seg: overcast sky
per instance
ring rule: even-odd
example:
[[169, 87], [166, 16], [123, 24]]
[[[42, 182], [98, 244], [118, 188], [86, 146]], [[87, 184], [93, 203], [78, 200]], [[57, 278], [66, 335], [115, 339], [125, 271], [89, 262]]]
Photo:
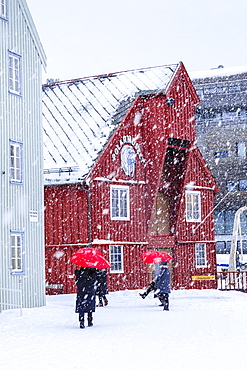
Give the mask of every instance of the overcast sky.
[[188, 71], [206, 70], [221, 65], [228, 67], [247, 65], [247, 0], [93, 0], [26, 0], [47, 56], [47, 74], [44, 74], [44, 79], [49, 78], [64, 80], [131, 69], [155, 66], [183, 61]]

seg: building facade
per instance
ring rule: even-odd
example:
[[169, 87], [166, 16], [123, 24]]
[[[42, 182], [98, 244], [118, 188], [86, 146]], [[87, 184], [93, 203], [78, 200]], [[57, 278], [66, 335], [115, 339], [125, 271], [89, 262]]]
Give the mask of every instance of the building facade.
[[[220, 190], [215, 199], [215, 229], [217, 244], [217, 253], [229, 253], [230, 251], [235, 213], [241, 207], [246, 205], [247, 183], [247, 160], [246, 156], [247, 134], [247, 67], [237, 68], [220, 68], [206, 72], [191, 74], [192, 81], [200, 99], [200, 104], [197, 108], [196, 120], [197, 124], [197, 143], [218, 185]], [[239, 240], [238, 245], [240, 253], [240, 239], [244, 253], [247, 253], [247, 217], [246, 210], [241, 216], [241, 236], [239, 233]]]
[[42, 135], [42, 108], [41, 101], [42, 83], [41, 79], [42, 69], [46, 64], [46, 58], [25, 0], [2, 0], [0, 8], [0, 118], [1, 125], [0, 138], [1, 153], [0, 162], [1, 167], [0, 220], [0, 309], [17, 308], [22, 303], [23, 307], [37, 307], [45, 304], [44, 283], [44, 252], [43, 191], [43, 143], [40, 139]]
[[148, 249], [166, 250], [174, 258], [170, 264], [173, 288], [216, 288], [215, 274], [216, 262], [213, 212], [214, 196], [217, 186], [196, 144], [195, 107], [199, 102], [194, 88], [182, 63], [175, 65], [163, 66], [48, 84], [43, 86], [43, 113], [45, 164], [45, 225], [46, 279], [48, 289], [70, 293], [75, 291], [74, 276], [75, 265], [70, 263], [69, 258], [78, 248], [89, 245], [96, 246], [111, 263], [108, 280], [110, 290], [143, 288], [151, 279], [152, 267], [144, 264], [139, 256]]

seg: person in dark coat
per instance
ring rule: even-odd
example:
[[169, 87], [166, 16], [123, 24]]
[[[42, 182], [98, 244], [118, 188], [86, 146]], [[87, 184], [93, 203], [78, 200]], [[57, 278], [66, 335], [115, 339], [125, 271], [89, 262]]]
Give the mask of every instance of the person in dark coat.
[[103, 307], [103, 301], [105, 306], [108, 305], [108, 301], [106, 297], [106, 294], [108, 294], [107, 278], [107, 274], [106, 269], [99, 269], [97, 270], [96, 271], [97, 280], [96, 295], [98, 296], [99, 302], [97, 306], [102, 307]]
[[160, 263], [159, 273], [150, 284], [148, 288], [144, 293], [140, 294], [140, 295], [143, 299], [152, 291], [154, 291], [154, 296], [156, 299], [156, 297], [160, 299], [161, 305], [165, 308], [163, 309], [169, 311], [169, 304], [170, 282], [170, 272], [167, 263]]
[[95, 312], [96, 300], [95, 296], [96, 284], [96, 269], [92, 268], [82, 267], [78, 270], [75, 270], [76, 281], [77, 289], [76, 308], [75, 312], [80, 314], [79, 315], [80, 328], [85, 328], [84, 319], [84, 314], [87, 313], [88, 315], [88, 325], [89, 327], [93, 326], [93, 312]]

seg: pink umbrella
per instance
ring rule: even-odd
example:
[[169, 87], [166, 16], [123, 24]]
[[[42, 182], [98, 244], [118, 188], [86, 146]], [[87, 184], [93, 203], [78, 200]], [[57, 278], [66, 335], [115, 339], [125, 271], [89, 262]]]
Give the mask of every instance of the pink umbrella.
[[140, 255], [140, 258], [143, 258], [143, 262], [146, 263], [153, 263], [168, 262], [168, 261], [173, 259], [169, 254], [164, 251], [154, 250], [149, 250]]

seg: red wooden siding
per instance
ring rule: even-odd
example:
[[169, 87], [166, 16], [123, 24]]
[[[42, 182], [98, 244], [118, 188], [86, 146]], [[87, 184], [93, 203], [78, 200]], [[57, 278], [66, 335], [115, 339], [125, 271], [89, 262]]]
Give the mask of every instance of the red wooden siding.
[[[148, 248], [169, 248], [174, 258], [172, 265], [172, 278], [174, 288], [215, 288], [217, 282], [209, 280], [192, 281], [192, 276], [201, 276], [214, 275], [216, 262], [213, 215], [214, 193], [218, 189], [195, 143], [195, 124], [194, 109], [199, 100], [182, 64], [166, 93], [157, 95], [138, 96], [104, 149], [85, 181], [88, 192], [84, 191], [81, 185], [70, 185], [46, 187], [45, 192], [46, 262], [46, 279], [49, 284], [63, 284], [65, 293], [75, 292], [74, 267], [69, 261], [70, 256], [80, 247], [89, 243], [101, 250], [104, 256], [109, 260], [109, 245], [123, 245], [124, 257], [124, 273], [108, 273], [109, 291], [124, 289], [137, 289], [147, 285], [150, 278], [147, 267], [138, 256]], [[110, 220], [110, 185], [121, 185], [128, 186], [130, 191], [130, 220]], [[198, 190], [201, 194], [201, 218], [203, 222], [186, 222], [185, 211], [185, 193], [187, 184], [191, 186], [189, 190]], [[120, 154], [121, 148], [127, 143], [132, 145], [136, 152], [136, 164], [133, 176], [126, 176], [121, 167]], [[155, 228], [152, 222], [156, 216], [156, 201], [163, 193], [165, 198], [163, 204], [170, 220], [165, 219], [166, 227]], [[196, 269], [195, 242], [206, 242], [208, 268]], [[173, 106], [167, 106], [167, 98], [174, 98]], [[157, 217], [157, 223], [163, 222]]]
[[[124, 185], [128, 185], [130, 189], [130, 220], [128, 221], [111, 220], [110, 215], [110, 183], [105, 181], [94, 181], [91, 189], [92, 199], [94, 200], [92, 203], [92, 213], [93, 235], [93, 239], [114, 240], [112, 241], [145, 242], [146, 240], [146, 231], [145, 222], [143, 222], [143, 216], [145, 216], [145, 199], [144, 186], [139, 184], [121, 184]], [[111, 184], [115, 184], [119, 185], [120, 184], [112, 181]]]
[[87, 200], [87, 196], [85, 191], [81, 190], [81, 186], [74, 185], [55, 186], [45, 188], [45, 227], [46, 231], [45, 236], [45, 245], [68, 245], [88, 242], [88, 223]]
[[173, 279], [174, 289], [179, 289], [183, 288], [188, 289], [194, 288], [195, 289], [217, 289], [217, 280], [203, 280], [193, 281], [191, 276], [216, 276], [216, 266], [215, 247], [215, 243], [206, 243], [208, 268], [196, 268], [195, 255], [195, 244], [191, 243], [182, 243], [177, 245], [174, 255], [174, 262], [173, 260], [174, 272]]
[[199, 99], [196, 93], [192, 84], [189, 79], [188, 75], [183, 65], [181, 67], [172, 81], [167, 93], [167, 98], [173, 98], [175, 101], [173, 106], [168, 109], [167, 124], [168, 122], [170, 130], [167, 135], [170, 137], [174, 137], [189, 141], [194, 142], [196, 138], [195, 125], [195, 106], [199, 103]]

